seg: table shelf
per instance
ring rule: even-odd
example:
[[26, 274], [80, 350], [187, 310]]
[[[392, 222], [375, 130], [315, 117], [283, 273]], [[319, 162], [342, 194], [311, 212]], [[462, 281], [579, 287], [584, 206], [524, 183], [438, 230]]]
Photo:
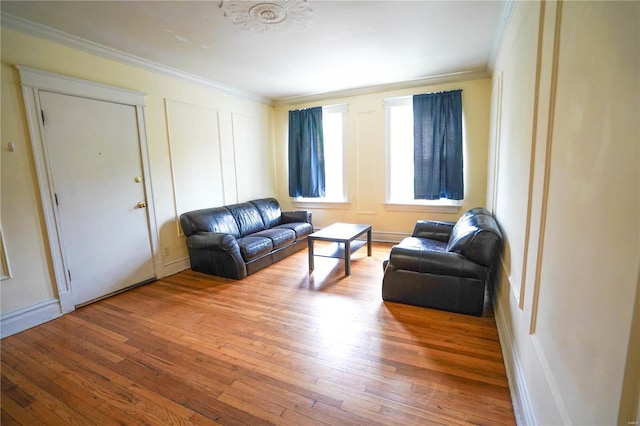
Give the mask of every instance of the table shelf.
[[[320, 248], [320, 246], [314, 250], [314, 255], [322, 257], [345, 259], [345, 243], [334, 242]], [[365, 245], [368, 242], [365, 240], [355, 240], [350, 243], [350, 253], [352, 254]]]

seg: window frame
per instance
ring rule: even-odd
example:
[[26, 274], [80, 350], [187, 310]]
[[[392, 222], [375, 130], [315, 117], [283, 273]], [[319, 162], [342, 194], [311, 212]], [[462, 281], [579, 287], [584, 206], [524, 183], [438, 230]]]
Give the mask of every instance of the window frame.
[[[322, 197], [318, 198], [304, 197], [298, 197], [292, 198], [292, 204], [296, 207], [321, 209], [325, 208], [336, 209], [350, 209], [350, 204], [348, 190], [347, 159], [347, 150], [348, 110], [349, 104], [338, 104], [322, 106], [323, 114], [327, 113], [336, 114], [338, 113], [342, 115], [342, 193], [342, 199]], [[325, 159], [325, 171], [326, 169], [326, 157]]]
[[448, 199], [432, 200], [423, 200], [415, 199], [411, 200], [397, 199], [392, 199], [392, 192], [391, 181], [392, 177], [391, 166], [392, 147], [391, 146], [391, 108], [401, 106], [412, 105], [413, 95], [398, 97], [383, 99], [385, 114], [385, 199], [383, 204], [386, 210], [391, 211], [422, 211], [446, 213], [457, 213], [462, 206], [464, 200], [452, 200]]

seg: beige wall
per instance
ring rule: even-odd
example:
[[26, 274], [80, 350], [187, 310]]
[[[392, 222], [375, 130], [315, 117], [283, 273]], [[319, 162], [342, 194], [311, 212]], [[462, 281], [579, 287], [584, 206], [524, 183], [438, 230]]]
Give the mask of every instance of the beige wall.
[[[230, 94], [214, 88], [130, 66], [7, 29], [2, 27], [1, 42], [2, 141], [1, 152], [1, 220], [11, 278], [0, 282], [1, 313], [4, 320], [13, 313], [31, 309], [55, 297], [55, 285], [34, 161], [16, 64], [147, 93], [145, 112], [148, 150], [159, 241], [163, 264], [158, 277], [189, 267], [187, 252], [176, 216], [187, 209], [232, 203], [260, 196], [276, 195], [269, 128], [271, 106]], [[247, 176], [256, 177], [261, 184], [255, 185]], [[7, 149], [10, 142], [16, 147], [13, 153]]]
[[497, 294], [496, 315], [517, 410], [522, 422], [544, 424], [637, 424], [638, 385], [637, 366], [627, 360], [638, 359], [638, 338], [630, 339], [632, 330], [638, 330], [637, 299], [640, 252], [640, 123], [640, 63], [639, 48], [640, 5], [636, 2], [576, 2], [554, 3], [518, 2], [506, 31], [495, 66], [493, 82], [492, 127], [488, 200], [504, 229], [507, 242], [502, 260], [501, 279]]
[[[454, 221], [465, 211], [473, 207], [485, 205], [487, 181], [486, 177], [489, 130], [490, 93], [490, 79], [477, 79], [468, 81], [432, 85], [400, 90], [391, 90], [339, 98], [317, 99], [311, 102], [282, 105], [275, 107], [274, 124], [278, 197], [285, 205], [292, 206], [291, 199], [288, 195], [288, 165], [287, 161], [288, 137], [288, 111], [294, 109], [341, 104], [348, 104], [346, 147], [346, 175], [349, 201], [337, 207], [312, 207], [314, 227], [321, 228], [336, 222], [372, 223], [374, 239], [395, 242], [411, 233], [416, 221], [420, 219], [433, 219]], [[403, 211], [392, 210], [385, 205], [386, 140], [384, 99], [462, 88], [465, 133], [464, 137], [465, 199], [458, 213], [447, 213], [410, 209]]]

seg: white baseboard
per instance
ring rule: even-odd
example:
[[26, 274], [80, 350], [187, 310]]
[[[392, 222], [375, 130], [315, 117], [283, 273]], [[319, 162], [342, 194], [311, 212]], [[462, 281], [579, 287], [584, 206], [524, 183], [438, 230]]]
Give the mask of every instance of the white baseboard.
[[405, 238], [411, 236], [411, 233], [388, 232], [376, 232], [375, 229], [372, 233], [372, 240], [378, 242], [398, 243]]
[[185, 257], [180, 259], [167, 263], [163, 265], [163, 275], [156, 277], [159, 279], [178, 273], [191, 267], [189, 257]]
[[524, 374], [516, 346], [514, 344], [514, 339], [509, 326], [504, 315], [504, 308], [496, 296], [492, 294], [495, 319], [503, 356], [513, 407], [517, 425], [525, 426], [537, 424]]
[[6, 337], [36, 326], [61, 316], [62, 312], [60, 305], [57, 299], [49, 299], [44, 301], [27, 307], [22, 309], [5, 314], [0, 317], [0, 338]]

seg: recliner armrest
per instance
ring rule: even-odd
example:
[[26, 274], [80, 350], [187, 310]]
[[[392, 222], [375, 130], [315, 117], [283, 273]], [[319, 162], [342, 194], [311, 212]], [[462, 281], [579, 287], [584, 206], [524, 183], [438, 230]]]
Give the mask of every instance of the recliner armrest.
[[304, 210], [300, 210], [296, 211], [281, 212], [282, 223], [303, 222], [307, 223], [312, 224], [312, 215], [310, 211]]
[[414, 237], [425, 238], [443, 242], [448, 242], [455, 223], [456, 222], [436, 221], [432, 221], [420, 220], [416, 222], [412, 236]]
[[455, 276], [469, 278], [484, 279], [486, 272], [486, 268], [468, 260], [458, 253], [439, 251], [420, 250], [410, 247], [397, 246], [392, 246], [387, 270], [394, 270], [401, 269], [421, 273], [426, 273], [437, 275]]

